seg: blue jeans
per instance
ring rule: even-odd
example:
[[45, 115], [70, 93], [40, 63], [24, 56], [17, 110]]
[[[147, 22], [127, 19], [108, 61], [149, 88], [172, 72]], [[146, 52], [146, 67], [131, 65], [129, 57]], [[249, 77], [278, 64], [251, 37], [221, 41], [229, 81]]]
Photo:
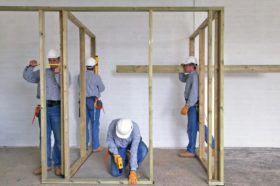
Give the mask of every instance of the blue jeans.
[[[46, 119], [47, 131], [46, 130], [47, 136], [47, 166], [50, 167], [51, 167], [52, 162], [51, 161], [51, 134], [53, 131], [54, 139], [54, 145], [52, 153], [52, 159], [54, 162], [54, 167], [61, 166], [61, 112], [60, 105], [55, 105], [57, 106], [47, 107]], [[39, 118], [40, 118], [40, 112], [38, 116], [40, 131], [40, 147], [41, 145], [41, 122]]]
[[[198, 113], [196, 109], [196, 106], [193, 106], [189, 108], [188, 113], [188, 127], [187, 131], [189, 140], [189, 143], [187, 147], [187, 151], [190, 153], [194, 154], [195, 152], [196, 139], [197, 135], [197, 131], [199, 131], [199, 126]], [[208, 129], [206, 125], [205, 126], [205, 140], [207, 144], [208, 142]], [[214, 139], [212, 136], [212, 149], [216, 148], [215, 147], [214, 143]]]
[[92, 150], [96, 150], [100, 146], [99, 139], [99, 128], [100, 124], [99, 120], [100, 116], [100, 109], [96, 109], [94, 106], [94, 104], [95, 100], [90, 98], [86, 98], [86, 146], [88, 149], [89, 137], [89, 129], [88, 124], [90, 119], [91, 123], [92, 135]]
[[[112, 176], [116, 177], [120, 176], [124, 174], [124, 169], [126, 166], [129, 160], [126, 153], [128, 149], [129, 150], [131, 146], [132, 145], [129, 145], [125, 148], [118, 148], [118, 152], [119, 154], [122, 158], [123, 164], [123, 168], [121, 174], [117, 166], [114, 161], [114, 157], [115, 156], [111, 155], [111, 172]], [[148, 152], [148, 149], [145, 143], [141, 140], [138, 147], [137, 155], [137, 159], [138, 169], [145, 158]]]

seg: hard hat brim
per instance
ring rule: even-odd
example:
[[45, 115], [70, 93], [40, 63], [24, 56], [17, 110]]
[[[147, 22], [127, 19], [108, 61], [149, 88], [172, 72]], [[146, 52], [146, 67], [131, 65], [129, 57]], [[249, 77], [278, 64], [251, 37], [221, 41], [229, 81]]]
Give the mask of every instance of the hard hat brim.
[[198, 65], [195, 63], [191, 63], [193, 62], [189, 63], [183, 64], [185, 66], [186, 65], [190, 65], [192, 64], [196, 66]]
[[125, 135], [121, 134], [116, 130], [116, 133], [117, 137], [124, 139], [127, 139], [130, 135], [132, 131], [132, 127], [129, 133]]

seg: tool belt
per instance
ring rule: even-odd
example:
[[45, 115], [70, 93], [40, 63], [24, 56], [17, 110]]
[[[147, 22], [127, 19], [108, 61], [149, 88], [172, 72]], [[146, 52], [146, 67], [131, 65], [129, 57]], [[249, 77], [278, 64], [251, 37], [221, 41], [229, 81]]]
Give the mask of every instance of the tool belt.
[[96, 98], [94, 105], [96, 109], [102, 109], [103, 108], [103, 104], [101, 100], [97, 99]]
[[94, 107], [97, 109], [102, 109], [103, 108], [103, 104], [101, 100], [97, 99], [99, 98], [95, 96], [90, 96], [92, 97], [87, 97], [87, 99], [93, 99], [94, 101]]
[[52, 107], [55, 106], [60, 105], [60, 100], [56, 101], [51, 100], [47, 100], [46, 103], [47, 108], [48, 107]]

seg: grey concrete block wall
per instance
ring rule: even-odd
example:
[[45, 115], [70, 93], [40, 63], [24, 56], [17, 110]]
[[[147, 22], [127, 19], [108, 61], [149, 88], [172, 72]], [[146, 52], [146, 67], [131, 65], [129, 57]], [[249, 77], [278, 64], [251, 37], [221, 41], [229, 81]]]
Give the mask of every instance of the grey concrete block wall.
[[[111, 120], [120, 117], [128, 117], [138, 122], [145, 142], [148, 142], [148, 76], [144, 74], [116, 74], [115, 69], [116, 65], [143, 65], [148, 64], [148, 13], [73, 13], [97, 35], [97, 51], [100, 61], [100, 74], [106, 86], [106, 90], [102, 96], [106, 114], [102, 112], [100, 129], [101, 145], [105, 145], [106, 131]], [[39, 130], [37, 120], [33, 127], [31, 123], [35, 106], [40, 101], [35, 98], [36, 85], [25, 82], [22, 78], [22, 72], [29, 60], [39, 58], [38, 23], [37, 12], [0, 12], [0, 86], [0, 121], [1, 125], [0, 136], [0, 146], [33, 146], [38, 145]], [[6, 1], [0, 0], [0, 6], [46, 6], [50, 5], [57, 6], [183, 6], [225, 6], [225, 64], [280, 64], [279, 57], [280, 38], [278, 34], [280, 30], [280, 23], [278, 18], [280, 13], [280, 2], [271, 0], [267, 1], [212, 1], [131, 1], [78, 1], [56, 1], [55, 5], [47, 1]], [[280, 117], [278, 117], [280, 101], [280, 74], [225, 74], [225, 146], [254, 146], [279, 147], [280, 138], [278, 134]], [[153, 86], [154, 132], [154, 146], [159, 147], [184, 147], [187, 143], [187, 118], [179, 114], [181, 108], [184, 103], [183, 95], [184, 85], [180, 83], [176, 74], [154, 74]], [[206, 15], [202, 13], [154, 13], [154, 64], [179, 64], [188, 54], [188, 37], [201, 22]], [[78, 91], [77, 78], [79, 71], [78, 29], [69, 22], [69, 36], [68, 40], [69, 58], [69, 69], [71, 73], [73, 83], [69, 90], [70, 134], [70, 145], [75, 146], [79, 145]], [[58, 13], [46, 13], [46, 50], [53, 47], [59, 49]], [[85, 55], [89, 56], [88, 49]]]

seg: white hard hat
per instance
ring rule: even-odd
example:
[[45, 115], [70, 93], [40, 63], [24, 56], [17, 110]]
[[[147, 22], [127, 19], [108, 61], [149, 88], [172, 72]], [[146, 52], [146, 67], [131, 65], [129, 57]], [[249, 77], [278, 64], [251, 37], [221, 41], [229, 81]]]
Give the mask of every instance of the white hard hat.
[[192, 64], [197, 65], [197, 61], [196, 57], [192, 56], [189, 56], [184, 62], [185, 65]]
[[57, 51], [53, 49], [50, 49], [48, 52], [47, 58], [56, 58], [60, 57]]
[[116, 129], [116, 133], [117, 137], [124, 139], [128, 138], [130, 135], [133, 129], [133, 124], [131, 120], [127, 119], [121, 119], [117, 122]]
[[91, 58], [88, 58], [86, 62], [86, 66], [93, 67], [95, 64], [96, 66], [96, 60], [94, 58], [90, 57]]

